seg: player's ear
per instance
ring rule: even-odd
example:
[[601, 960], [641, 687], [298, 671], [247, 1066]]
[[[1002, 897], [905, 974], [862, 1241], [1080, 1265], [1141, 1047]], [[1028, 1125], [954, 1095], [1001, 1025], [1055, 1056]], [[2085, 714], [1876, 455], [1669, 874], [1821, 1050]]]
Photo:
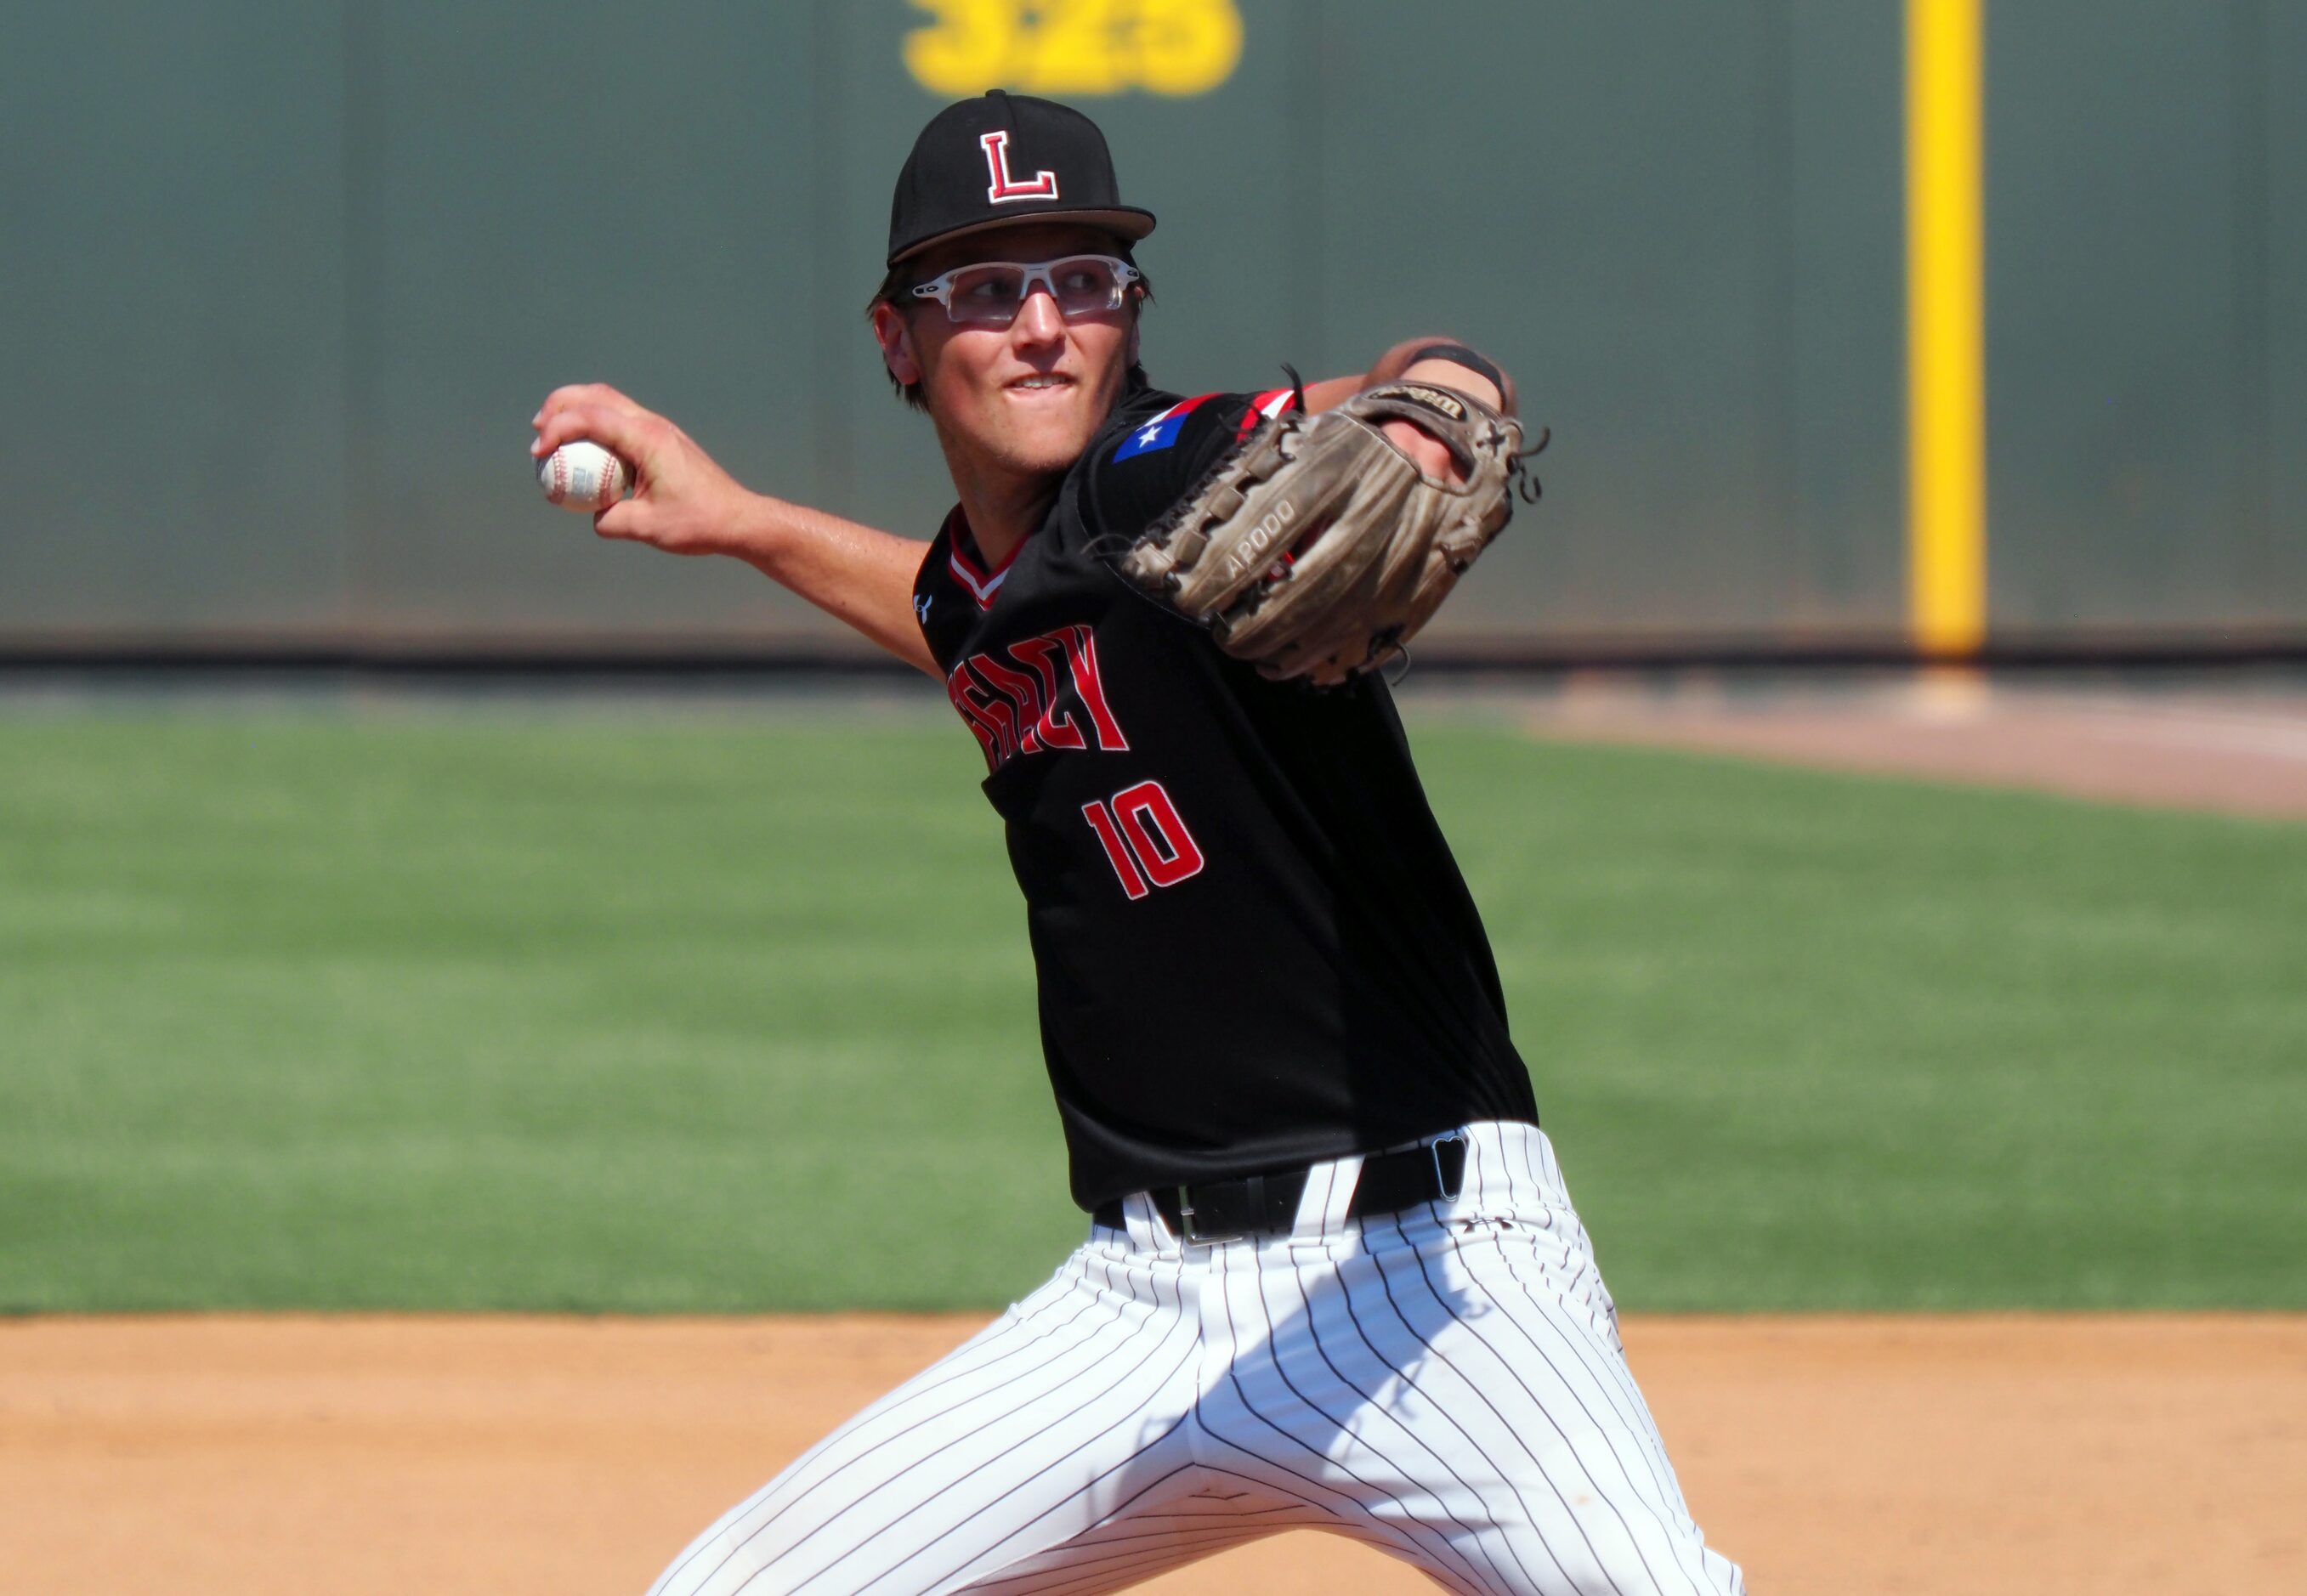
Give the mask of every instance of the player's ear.
[[922, 370], [912, 339], [912, 331], [904, 316], [885, 300], [873, 305], [871, 324], [887, 367], [894, 380], [908, 388], [922, 380]]

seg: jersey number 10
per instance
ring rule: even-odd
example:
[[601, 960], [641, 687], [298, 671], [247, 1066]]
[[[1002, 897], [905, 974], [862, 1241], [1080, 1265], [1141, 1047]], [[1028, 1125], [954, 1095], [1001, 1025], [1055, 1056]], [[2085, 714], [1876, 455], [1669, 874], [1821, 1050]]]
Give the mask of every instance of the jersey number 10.
[[1101, 843], [1129, 900], [1145, 898], [1153, 889], [1171, 887], [1202, 871], [1205, 859], [1160, 782], [1147, 781], [1083, 807], [1083, 814]]

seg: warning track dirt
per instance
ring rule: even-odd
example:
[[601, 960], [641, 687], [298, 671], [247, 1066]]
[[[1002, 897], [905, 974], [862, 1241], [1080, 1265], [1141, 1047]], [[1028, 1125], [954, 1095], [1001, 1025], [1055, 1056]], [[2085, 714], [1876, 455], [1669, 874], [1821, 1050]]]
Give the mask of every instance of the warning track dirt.
[[[977, 1318], [845, 1317], [708, 1320], [350, 1317], [32, 1319], [0, 1323], [0, 1538], [14, 1596], [165, 1588], [180, 1596], [313, 1588], [342, 1596], [634, 1596], [690, 1535], [840, 1419], [965, 1338]], [[2307, 1540], [2295, 1510], [2307, 1468], [2307, 1315], [1711, 1318], [1630, 1319], [1625, 1339], [1699, 1516], [1760, 1590], [1785, 1596], [1871, 1592], [2024, 1596], [2056, 1590], [2166, 1588], [2273, 1594], [2307, 1589]], [[1342, 1541], [1298, 1534], [1239, 1550], [1141, 1588], [1162, 1596], [1251, 1590], [1275, 1593], [1424, 1592], [1421, 1577]]]

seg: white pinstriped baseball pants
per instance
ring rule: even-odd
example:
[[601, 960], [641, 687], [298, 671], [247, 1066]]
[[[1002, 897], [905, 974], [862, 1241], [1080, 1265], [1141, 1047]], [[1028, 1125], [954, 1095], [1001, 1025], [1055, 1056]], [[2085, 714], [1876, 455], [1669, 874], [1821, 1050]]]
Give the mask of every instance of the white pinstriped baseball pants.
[[962, 1347], [853, 1418], [700, 1536], [659, 1576], [650, 1596], [916, 1596], [960, 1592], [1067, 1596], [1119, 1590], [1188, 1562], [1286, 1528], [1342, 1532], [1418, 1566], [1444, 1589], [1467, 1596], [1714, 1596], [1745, 1590], [1737, 1566], [1703, 1544], [1622, 1353], [1611, 1305], [1547, 1138], [1533, 1126], [1487, 1122], [1468, 1126], [1469, 1155], [1460, 1198], [1364, 1222], [1344, 1218], [1358, 1158], [1316, 1167], [1291, 1234], [1181, 1250], [1143, 1195], [1128, 1200], [1127, 1233], [1099, 1227], [1047, 1284]]

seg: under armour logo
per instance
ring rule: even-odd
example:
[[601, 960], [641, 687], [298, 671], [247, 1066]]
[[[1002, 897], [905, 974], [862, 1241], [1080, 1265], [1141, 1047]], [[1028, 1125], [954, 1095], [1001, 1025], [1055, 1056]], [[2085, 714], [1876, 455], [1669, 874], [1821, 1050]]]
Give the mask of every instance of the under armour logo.
[[913, 602], [918, 621], [924, 626], [928, 621], [931, 601], [929, 595], [916, 595]]
[[989, 202], [996, 204], [1034, 199], [1056, 200], [1060, 197], [1055, 171], [1042, 169], [1030, 183], [1020, 183], [1011, 176], [1008, 165], [1008, 130], [999, 130], [983, 134], [979, 141], [986, 157], [991, 182], [986, 193]]

